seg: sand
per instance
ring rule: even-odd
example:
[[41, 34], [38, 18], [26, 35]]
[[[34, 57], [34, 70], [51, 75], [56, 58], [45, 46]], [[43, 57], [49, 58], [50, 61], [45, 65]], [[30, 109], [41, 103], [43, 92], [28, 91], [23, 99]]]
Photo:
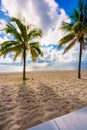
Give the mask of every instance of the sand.
[[24, 130], [31, 127], [54, 118], [58, 117], [76, 110], [86, 106], [87, 104], [87, 71], [82, 72], [82, 79], [80, 80], [77, 79], [77, 72], [75, 71], [54, 71], [50, 72], [30, 72], [26, 75], [28, 79], [24, 82], [22, 80], [22, 73], [6, 73], [0, 74], [0, 130]]

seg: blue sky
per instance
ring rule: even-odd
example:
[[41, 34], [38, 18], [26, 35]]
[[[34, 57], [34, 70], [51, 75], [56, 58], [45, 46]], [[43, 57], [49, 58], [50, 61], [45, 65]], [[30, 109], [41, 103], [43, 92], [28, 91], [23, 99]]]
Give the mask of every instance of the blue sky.
[[[70, 19], [69, 21], [68, 16], [72, 13], [73, 9], [73, 8], [77, 8], [77, 6], [78, 0], [73, 0], [72, 2], [69, 0], [26, 0], [26, 2], [22, 0], [0, 0], [0, 30], [1, 30], [5, 27], [6, 23], [9, 19], [9, 17], [16, 17], [23, 16], [26, 22], [27, 23], [31, 24], [30, 23], [34, 24], [34, 26], [39, 27], [43, 30], [43, 34], [44, 34], [42, 39], [39, 39], [41, 44], [41, 47], [44, 53], [44, 57], [43, 58], [41, 57], [38, 58], [36, 63], [32, 63], [32, 61], [30, 55], [27, 56], [27, 69], [28, 71], [41, 70], [60, 70], [64, 69], [67, 70], [77, 69], [78, 58], [79, 48], [77, 44], [71, 51], [70, 51], [66, 54], [64, 56], [62, 55], [64, 47], [62, 49], [58, 50], [57, 46], [60, 39], [61, 38], [65, 35], [65, 32], [63, 32], [59, 29], [63, 20], [64, 21], [70, 22]], [[13, 54], [8, 54], [6, 58], [0, 57], [0, 72], [18, 71], [22, 71], [22, 66], [21, 57], [18, 57], [17, 61], [13, 62]], [[0, 42], [2, 42], [6, 40], [10, 40], [10, 35], [8, 36], [3, 32], [0, 31]], [[83, 54], [82, 61], [83, 69], [87, 69], [87, 60], [84, 59], [86, 59], [87, 52], [84, 52]]]
[[63, 8], [68, 15], [70, 15], [72, 13], [73, 9], [73, 8], [77, 8], [78, 2], [80, 0], [71, 0], [73, 1], [67, 0], [55, 0], [59, 5], [59, 6]]

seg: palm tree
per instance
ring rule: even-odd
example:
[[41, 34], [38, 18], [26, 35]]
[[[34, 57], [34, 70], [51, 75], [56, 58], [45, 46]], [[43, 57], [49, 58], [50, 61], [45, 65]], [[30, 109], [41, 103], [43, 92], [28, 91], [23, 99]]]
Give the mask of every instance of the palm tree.
[[78, 43], [80, 47], [79, 56], [78, 71], [78, 79], [82, 78], [81, 77], [81, 65], [82, 51], [85, 47], [85, 41], [84, 43], [85, 39], [85, 38], [87, 31], [87, 24], [85, 24], [85, 19], [84, 21], [85, 17], [85, 12], [84, 14], [85, 10], [85, 6], [82, 2], [82, 0], [80, 0], [78, 6], [79, 4], [79, 8], [78, 10], [74, 9], [74, 11], [73, 15], [70, 16], [71, 20], [71, 23], [63, 22], [62, 25], [61, 29], [67, 32], [68, 34], [61, 39], [60, 39], [58, 47], [60, 47], [64, 45], [68, 44], [66, 48], [65, 49], [63, 54], [64, 54], [69, 50], [77, 43]]
[[0, 56], [4, 55], [3, 56], [5, 57], [9, 52], [13, 52], [15, 53], [14, 58], [14, 62], [19, 55], [23, 56], [22, 57], [23, 63], [23, 80], [27, 79], [26, 78], [26, 59], [27, 53], [30, 53], [32, 60], [32, 61], [36, 61], [36, 59], [39, 55], [42, 56], [43, 56], [43, 53], [40, 48], [40, 44], [39, 42], [35, 42], [34, 39], [38, 37], [42, 37], [42, 33], [41, 29], [33, 28], [32, 29], [31, 25], [26, 25], [21, 22], [22, 21], [17, 18], [13, 18], [15, 17], [11, 18], [11, 21], [9, 22], [4, 30], [5, 30], [7, 34], [11, 34], [14, 38], [14, 40], [12, 40], [6, 41], [0, 44]]

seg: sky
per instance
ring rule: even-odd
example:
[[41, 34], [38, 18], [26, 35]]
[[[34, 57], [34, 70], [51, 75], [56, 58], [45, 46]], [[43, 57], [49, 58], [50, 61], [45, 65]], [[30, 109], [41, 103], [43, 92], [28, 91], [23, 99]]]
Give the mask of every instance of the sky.
[[[66, 33], [61, 31], [59, 28], [60, 28], [62, 21], [70, 22], [69, 15], [73, 12], [73, 8], [77, 8], [77, 6], [78, 0], [72, 0], [72, 2], [69, 0], [23, 0], [0, 0], [0, 30], [2, 30], [6, 25], [9, 20], [10, 17], [18, 17], [16, 18], [23, 17], [28, 25], [28, 23], [31, 24], [31, 23], [36, 27], [41, 28], [43, 31], [43, 37], [40, 39], [39, 40], [41, 45], [41, 49], [43, 50], [44, 55], [43, 57], [39, 57], [35, 63], [32, 62], [30, 55], [27, 56], [27, 71], [55, 70], [76, 70], [78, 65], [79, 47], [77, 43], [69, 52], [64, 55], [62, 55], [63, 51], [64, 51], [64, 47], [63, 47], [60, 49], [58, 49], [58, 42], [62, 37], [66, 35]], [[14, 63], [13, 60], [13, 53], [9, 53], [6, 58], [0, 57], [0, 72], [11, 72], [22, 71], [22, 66], [23, 64], [20, 56]], [[0, 31], [0, 43], [4, 42], [4, 41], [12, 39], [10, 35], [6, 35], [5, 32]], [[83, 52], [82, 61], [82, 69], [87, 69], [87, 61], [86, 54], [87, 56], [87, 51], [85, 51]]]

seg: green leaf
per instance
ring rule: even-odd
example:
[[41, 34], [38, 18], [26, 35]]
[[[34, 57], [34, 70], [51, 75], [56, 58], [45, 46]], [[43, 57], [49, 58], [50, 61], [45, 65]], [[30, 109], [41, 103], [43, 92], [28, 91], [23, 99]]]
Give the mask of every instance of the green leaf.
[[65, 49], [63, 53], [64, 54], [69, 50], [75, 45], [77, 39], [74, 39], [74, 40], [69, 43], [69, 44]]
[[6, 33], [13, 34], [11, 35], [15, 37], [14, 38], [18, 41], [22, 41], [21, 35], [19, 33], [15, 27], [10, 23], [8, 23], [6, 28], [5, 29]]
[[28, 35], [28, 39], [31, 40], [35, 38], [42, 37], [42, 30], [40, 29], [34, 29], [30, 31]]
[[62, 22], [62, 25], [60, 29], [66, 31], [71, 31], [73, 24], [64, 22]]
[[16, 61], [17, 57], [22, 53], [22, 49], [19, 48], [16, 53], [13, 60]]
[[58, 47], [60, 48], [62, 45], [66, 44], [70, 41], [73, 40], [74, 36], [74, 35], [75, 34], [71, 33], [67, 35], [61, 39], [60, 39]]

